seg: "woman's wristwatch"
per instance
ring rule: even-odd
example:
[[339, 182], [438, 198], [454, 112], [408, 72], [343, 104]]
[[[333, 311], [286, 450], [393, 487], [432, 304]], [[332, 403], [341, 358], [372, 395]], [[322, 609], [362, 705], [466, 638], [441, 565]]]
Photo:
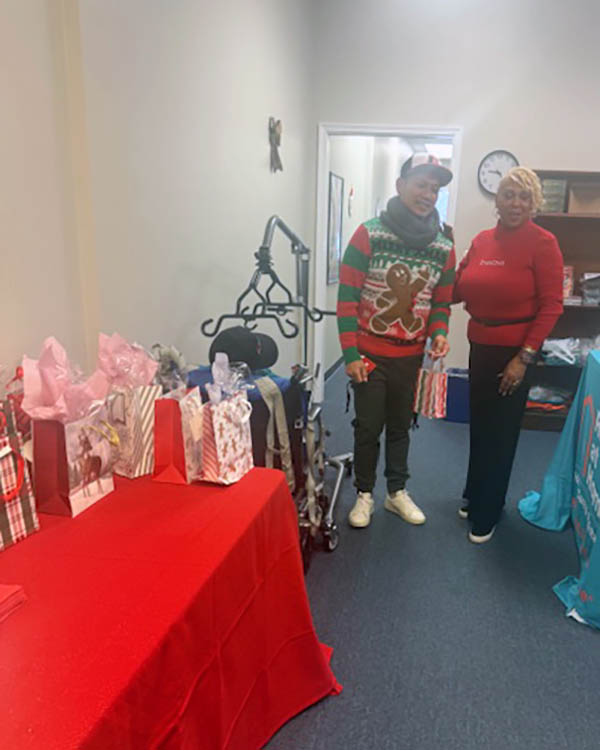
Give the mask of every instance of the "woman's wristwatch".
[[521, 362], [526, 365], [530, 365], [534, 363], [537, 351], [531, 347], [527, 346], [523, 346], [519, 353], [519, 357]]

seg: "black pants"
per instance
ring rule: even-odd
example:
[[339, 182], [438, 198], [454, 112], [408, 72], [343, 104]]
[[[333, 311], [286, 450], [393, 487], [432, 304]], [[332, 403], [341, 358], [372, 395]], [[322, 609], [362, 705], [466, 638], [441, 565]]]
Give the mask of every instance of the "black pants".
[[366, 383], [353, 384], [356, 417], [354, 421], [354, 451], [355, 485], [359, 491], [371, 493], [375, 484], [381, 434], [385, 426], [385, 472], [388, 492], [395, 492], [404, 488], [409, 475], [407, 462], [409, 446], [409, 430], [412, 422], [415, 384], [422, 358], [422, 355], [406, 357], [390, 358], [368, 356], [376, 365]]
[[470, 392], [470, 451], [468, 473], [463, 497], [468, 500], [470, 520], [477, 531], [488, 532], [498, 521], [504, 505], [528, 394], [531, 374], [529, 368], [521, 384], [512, 395], [501, 396], [498, 391], [501, 378], [497, 376], [519, 351], [519, 347], [506, 347], [471, 344], [469, 364]]

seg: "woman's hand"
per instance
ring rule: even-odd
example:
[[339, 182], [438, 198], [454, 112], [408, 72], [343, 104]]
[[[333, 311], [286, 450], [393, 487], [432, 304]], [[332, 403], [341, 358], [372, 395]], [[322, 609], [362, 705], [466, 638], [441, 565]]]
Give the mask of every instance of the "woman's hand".
[[431, 348], [429, 353], [433, 360], [438, 359], [445, 357], [448, 353], [450, 349], [449, 344], [446, 337], [440, 334], [435, 337], [432, 342]]
[[526, 366], [517, 355], [508, 363], [504, 370], [499, 376], [501, 380], [499, 388], [499, 393], [504, 396], [513, 394], [521, 383], [525, 374]]
[[360, 359], [361, 360], [356, 360], [350, 363], [346, 366], [346, 373], [354, 382], [358, 383], [367, 382], [368, 378], [367, 368], [364, 362]]

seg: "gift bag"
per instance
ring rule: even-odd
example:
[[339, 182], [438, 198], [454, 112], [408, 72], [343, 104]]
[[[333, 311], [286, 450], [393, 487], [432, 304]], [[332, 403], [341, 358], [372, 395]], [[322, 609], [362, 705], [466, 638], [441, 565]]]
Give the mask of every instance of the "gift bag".
[[442, 360], [437, 360], [437, 363], [424, 361], [424, 365], [419, 371], [415, 389], [414, 405], [413, 409], [415, 413], [430, 418], [445, 418], [447, 411], [447, 374], [444, 369]]
[[181, 484], [191, 483], [201, 477], [202, 465], [202, 432], [203, 406], [199, 388], [195, 387], [187, 395], [184, 389], [180, 389], [162, 398], [157, 399], [155, 403], [154, 443], [155, 453], [155, 462], [153, 478], [158, 481]]
[[108, 377], [98, 369], [86, 379], [70, 361], [64, 348], [54, 337], [45, 340], [38, 361], [24, 356], [23, 363], [24, 397], [22, 407], [33, 421], [33, 483], [38, 511], [61, 515], [77, 515], [113, 489], [112, 469], [117, 456], [118, 436], [107, 420], [106, 400], [110, 387]]
[[187, 481], [190, 483], [201, 478], [202, 472], [202, 432], [203, 406], [199, 388], [195, 388], [180, 400], [180, 405]]
[[154, 469], [154, 418], [155, 402], [162, 394], [161, 385], [149, 385], [116, 390], [108, 399], [109, 417], [110, 424], [115, 428], [119, 438], [119, 453], [114, 468], [115, 473], [130, 478], [135, 478], [152, 473]]
[[154, 402], [162, 393], [162, 388], [158, 385], [151, 385], [156, 374], [158, 366], [157, 362], [139, 345], [130, 343], [116, 332], [110, 336], [100, 333], [98, 343], [98, 370], [104, 374], [111, 388], [111, 393], [107, 401], [109, 409], [109, 418], [119, 437], [119, 455], [114, 467], [115, 473], [132, 478], [152, 473], [154, 466]]
[[16, 429], [16, 418], [11, 401], [0, 402], [0, 550], [21, 540], [39, 529], [39, 525], [28, 467], [22, 452], [22, 437]]
[[242, 478], [254, 466], [250, 425], [251, 405], [243, 393], [239, 392], [232, 396], [224, 399], [216, 404], [208, 403], [203, 406], [202, 437], [202, 480], [223, 484], [231, 484]]
[[100, 404], [87, 416], [75, 421], [64, 424], [53, 420], [33, 420], [34, 486], [38, 511], [51, 514], [76, 516], [106, 495], [114, 489], [113, 469], [118, 456], [118, 435], [109, 422], [106, 404]]

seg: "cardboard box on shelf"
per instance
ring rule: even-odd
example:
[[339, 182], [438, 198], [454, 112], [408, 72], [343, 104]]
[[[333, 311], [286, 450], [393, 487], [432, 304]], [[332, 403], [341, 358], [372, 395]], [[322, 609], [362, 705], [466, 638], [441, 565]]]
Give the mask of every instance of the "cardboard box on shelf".
[[575, 183], [571, 184], [570, 188], [568, 210], [568, 214], [595, 214], [600, 215], [600, 182], [590, 182], [588, 183]]

